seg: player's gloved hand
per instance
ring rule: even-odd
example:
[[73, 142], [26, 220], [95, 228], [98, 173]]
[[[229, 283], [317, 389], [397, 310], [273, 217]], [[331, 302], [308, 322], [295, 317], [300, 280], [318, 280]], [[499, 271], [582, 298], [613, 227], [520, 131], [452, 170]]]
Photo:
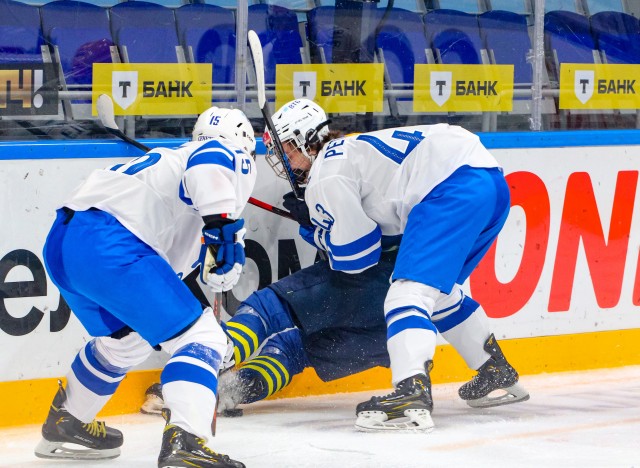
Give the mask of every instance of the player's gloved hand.
[[321, 248], [320, 247], [316, 245], [315, 240], [314, 233], [315, 235], [315, 227], [311, 226], [307, 226], [301, 225], [299, 227], [299, 233], [302, 238], [307, 242], [313, 246], [317, 248]]
[[203, 243], [198, 262], [201, 266], [201, 279], [214, 293], [228, 291], [238, 282], [245, 261], [244, 238], [246, 232], [243, 219], [239, 219], [234, 222], [214, 227], [203, 227]]
[[291, 214], [298, 223], [302, 226], [312, 226], [312, 222], [311, 222], [308, 208], [304, 199], [304, 192], [303, 190], [301, 194], [303, 199], [301, 200], [296, 197], [293, 192], [289, 192], [283, 196], [283, 205]]

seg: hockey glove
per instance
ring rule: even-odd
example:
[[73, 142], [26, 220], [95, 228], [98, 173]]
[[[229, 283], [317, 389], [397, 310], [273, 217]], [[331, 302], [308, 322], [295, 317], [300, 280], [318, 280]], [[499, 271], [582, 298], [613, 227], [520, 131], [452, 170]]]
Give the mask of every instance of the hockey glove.
[[238, 282], [245, 261], [244, 238], [246, 231], [243, 219], [239, 219], [234, 222], [217, 227], [203, 227], [203, 243], [198, 262], [201, 266], [201, 279], [203, 283], [207, 284], [214, 293], [228, 291]]
[[[319, 250], [321, 258], [324, 260], [323, 252], [327, 250], [321, 243], [320, 237], [322, 236], [322, 231], [318, 228], [311, 226], [302, 226], [302, 224], [299, 228], [299, 233], [302, 238], [308, 243]], [[316, 231], [319, 231], [318, 240], [316, 240]]]
[[296, 197], [293, 192], [289, 192], [283, 196], [283, 205], [291, 214], [298, 223], [302, 226], [312, 226], [312, 223], [310, 219], [309, 210], [304, 199], [304, 192], [302, 192], [303, 199], [301, 200]]

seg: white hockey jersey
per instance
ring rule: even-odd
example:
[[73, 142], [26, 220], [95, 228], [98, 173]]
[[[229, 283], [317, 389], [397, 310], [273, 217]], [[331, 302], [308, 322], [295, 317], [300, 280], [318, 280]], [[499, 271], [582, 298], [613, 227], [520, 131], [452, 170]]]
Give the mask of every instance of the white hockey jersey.
[[176, 272], [186, 274], [192, 270], [192, 265], [197, 258], [204, 216], [226, 213], [232, 218], [238, 218], [245, 206], [256, 182], [256, 164], [249, 154], [225, 140], [209, 140], [202, 142], [189, 142], [175, 149], [157, 148], [140, 157], [123, 164], [93, 171], [82, 185], [78, 187], [62, 205], [77, 211], [82, 211], [93, 207], [111, 214], [130, 231], [168, 261]]
[[461, 127], [438, 124], [387, 129], [334, 140], [325, 145], [313, 164], [305, 196], [312, 221], [317, 227], [314, 236], [315, 244], [328, 252], [332, 268], [350, 273], [357, 273], [376, 264], [380, 256], [382, 236], [398, 236], [404, 232], [409, 212], [431, 191], [461, 166], [482, 167], [499, 167], [498, 162], [481, 143], [477, 136]]

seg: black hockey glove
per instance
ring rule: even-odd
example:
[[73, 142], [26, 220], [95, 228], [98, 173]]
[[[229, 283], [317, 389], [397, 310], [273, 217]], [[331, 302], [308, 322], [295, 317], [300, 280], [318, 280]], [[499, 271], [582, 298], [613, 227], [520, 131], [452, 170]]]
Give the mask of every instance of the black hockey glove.
[[288, 193], [283, 196], [283, 205], [291, 214], [298, 223], [303, 226], [313, 226], [310, 217], [308, 208], [304, 199], [304, 190], [302, 193], [303, 199], [299, 200], [292, 191]]

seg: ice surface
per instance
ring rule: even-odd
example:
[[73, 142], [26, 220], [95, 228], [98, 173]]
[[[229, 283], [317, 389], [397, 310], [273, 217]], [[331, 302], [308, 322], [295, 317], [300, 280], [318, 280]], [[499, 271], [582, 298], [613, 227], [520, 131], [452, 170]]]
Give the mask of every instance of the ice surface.
[[[220, 418], [213, 448], [245, 463], [249, 468], [328, 467], [344, 468], [491, 467], [640, 467], [640, 365], [622, 368], [583, 372], [522, 376], [521, 381], [531, 394], [529, 401], [512, 405], [480, 410], [470, 408], [457, 397], [458, 384], [434, 385], [435, 410], [432, 416], [437, 428], [430, 434], [359, 433], [353, 428], [355, 404], [371, 397], [371, 392], [266, 401], [245, 407], [245, 415], [240, 418]], [[94, 462], [51, 461], [38, 459], [32, 453], [39, 439], [39, 425], [0, 430], [0, 467], [154, 467], [159, 449], [163, 424], [159, 416], [134, 414], [106, 418], [107, 422], [124, 432], [125, 441], [120, 458], [108, 461]]]

